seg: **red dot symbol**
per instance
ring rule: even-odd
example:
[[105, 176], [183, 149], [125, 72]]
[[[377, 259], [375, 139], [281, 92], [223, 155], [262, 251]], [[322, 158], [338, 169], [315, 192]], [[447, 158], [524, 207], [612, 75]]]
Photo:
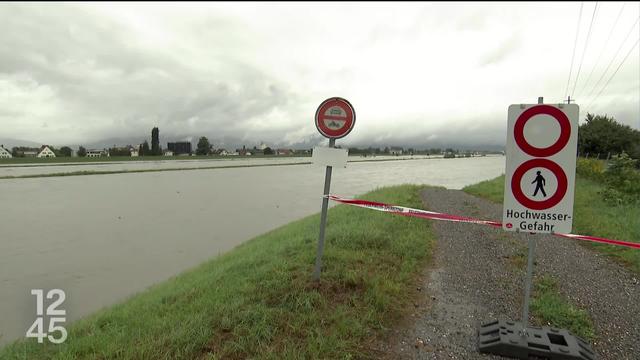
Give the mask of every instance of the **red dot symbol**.
[[513, 227], [512, 223], [507, 223], [506, 226], [509, 230], [510, 229]]

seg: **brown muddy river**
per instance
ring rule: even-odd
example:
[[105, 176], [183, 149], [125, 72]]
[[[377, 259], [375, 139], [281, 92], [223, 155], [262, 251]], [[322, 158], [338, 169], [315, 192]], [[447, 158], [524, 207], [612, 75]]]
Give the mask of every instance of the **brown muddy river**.
[[[312, 165], [284, 166], [181, 171], [0, 180], [0, 331], [0, 344], [23, 336], [35, 319], [35, 301], [29, 290], [60, 288], [66, 292], [66, 300], [61, 308], [67, 310], [67, 323], [113, 303], [190, 268], [255, 236], [320, 210], [325, 168]], [[428, 159], [350, 163], [346, 169], [334, 169], [331, 192], [338, 195], [353, 196], [384, 186], [407, 183], [438, 185], [455, 189], [500, 175], [504, 172], [505, 160], [503, 156], [453, 159]], [[33, 168], [2, 167], [3, 174], [33, 173]], [[101, 170], [103, 165], [82, 165], [82, 170]]]

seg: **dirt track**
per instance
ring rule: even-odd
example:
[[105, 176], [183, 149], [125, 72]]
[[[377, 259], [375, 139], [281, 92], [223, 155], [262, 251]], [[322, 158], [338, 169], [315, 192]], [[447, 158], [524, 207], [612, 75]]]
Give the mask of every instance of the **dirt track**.
[[[417, 359], [498, 359], [496, 357], [479, 354], [476, 349], [476, 331], [480, 323], [496, 318], [519, 319], [521, 315], [524, 268], [527, 236], [536, 236], [537, 243], [535, 277], [547, 274], [558, 280], [561, 293], [573, 303], [588, 311], [594, 322], [596, 339], [592, 344], [599, 359], [640, 359], [640, 282], [636, 275], [602, 255], [571, 240], [546, 235], [508, 234], [501, 230], [485, 226], [437, 221], [432, 223], [437, 239], [431, 267], [425, 271], [419, 291], [420, 297], [411, 316], [404, 320], [403, 325], [393, 331], [385, 347], [390, 358]], [[502, 206], [455, 190], [425, 189], [422, 194], [425, 205], [430, 210], [485, 219], [501, 219]], [[541, 324], [538, 319], [530, 318], [534, 323]]]

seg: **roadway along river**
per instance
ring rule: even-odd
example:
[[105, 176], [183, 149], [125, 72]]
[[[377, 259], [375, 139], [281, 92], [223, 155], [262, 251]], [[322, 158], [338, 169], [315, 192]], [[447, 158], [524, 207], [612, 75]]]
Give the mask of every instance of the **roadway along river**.
[[[67, 298], [62, 307], [67, 310], [67, 323], [113, 303], [190, 268], [255, 236], [320, 210], [325, 168], [313, 165], [262, 167], [19, 179], [0, 180], [0, 344], [23, 336], [35, 319], [35, 298], [29, 290], [60, 288], [66, 292]], [[431, 159], [349, 163], [347, 169], [333, 169], [332, 194], [354, 196], [382, 186], [407, 183], [438, 185], [455, 189], [500, 175], [504, 172], [505, 160], [503, 156], [451, 159]], [[89, 170], [99, 169], [93, 166], [82, 166]]]

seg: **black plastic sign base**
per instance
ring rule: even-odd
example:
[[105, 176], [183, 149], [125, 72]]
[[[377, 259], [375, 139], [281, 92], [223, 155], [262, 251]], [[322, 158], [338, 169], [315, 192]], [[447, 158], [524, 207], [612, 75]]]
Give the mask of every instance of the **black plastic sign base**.
[[478, 332], [478, 345], [480, 353], [487, 353], [519, 359], [578, 360], [595, 360], [596, 356], [591, 347], [585, 340], [572, 334], [568, 330], [549, 327], [527, 327], [526, 336], [522, 336], [522, 324], [517, 322], [497, 320], [488, 323], [482, 324]]

